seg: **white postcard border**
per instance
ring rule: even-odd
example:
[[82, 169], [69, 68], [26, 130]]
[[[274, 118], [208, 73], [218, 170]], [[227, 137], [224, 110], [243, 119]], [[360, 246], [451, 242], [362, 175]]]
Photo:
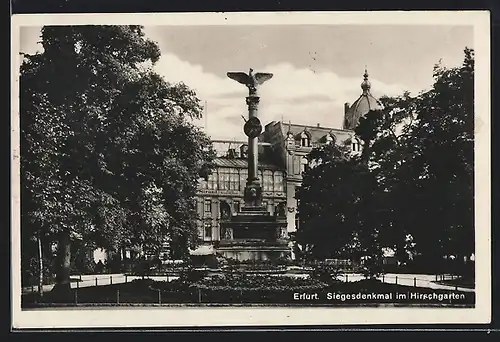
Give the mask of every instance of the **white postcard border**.
[[[76, 328], [133, 327], [142, 328], [165, 327], [244, 326], [297, 325], [396, 324], [469, 323], [489, 323], [491, 319], [491, 274], [490, 125], [490, 16], [488, 11], [394, 11], [376, 12], [271, 12], [249, 13], [190, 13], [106, 14], [61, 14], [49, 15], [41, 14], [12, 16], [11, 62], [12, 66], [11, 161], [12, 219], [11, 236], [12, 270], [11, 274], [12, 320], [14, 328]], [[304, 24], [327, 25], [377, 25], [474, 25], [475, 73], [475, 111], [476, 115], [475, 162], [476, 286], [476, 308], [394, 308], [256, 307], [206, 307], [200, 308], [186, 307], [70, 309], [20, 310], [20, 243], [19, 105], [18, 74], [20, 59], [19, 28], [23, 26], [101, 24], [145, 24], [152, 25], [296, 25]]]

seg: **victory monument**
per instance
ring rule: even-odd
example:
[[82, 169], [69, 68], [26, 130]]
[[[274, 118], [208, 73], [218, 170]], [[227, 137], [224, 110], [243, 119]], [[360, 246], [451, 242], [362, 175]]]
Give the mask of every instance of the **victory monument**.
[[260, 85], [272, 78], [273, 74], [269, 73], [254, 73], [251, 68], [249, 73], [239, 72], [227, 72], [228, 77], [246, 86], [250, 94], [245, 98], [248, 106], [248, 119], [244, 125], [244, 132], [248, 138], [248, 176], [244, 193], [244, 204], [238, 213], [232, 214], [228, 203], [221, 201], [221, 218], [220, 222], [221, 238], [217, 251], [225, 257], [241, 261], [250, 260], [273, 260], [281, 258], [288, 258], [291, 250], [288, 246], [288, 240], [285, 204], [278, 206], [273, 216], [262, 204], [262, 188], [258, 176], [258, 138], [262, 131], [262, 126], [258, 116], [258, 107], [260, 99], [258, 89]]

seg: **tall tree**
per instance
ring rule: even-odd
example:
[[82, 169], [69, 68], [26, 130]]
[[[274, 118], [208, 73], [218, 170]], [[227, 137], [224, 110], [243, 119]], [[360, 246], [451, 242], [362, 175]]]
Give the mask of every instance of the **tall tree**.
[[312, 151], [310, 157], [325, 161], [305, 174], [300, 196], [301, 225], [296, 237], [317, 246], [319, 258], [337, 254], [346, 248], [357, 259], [368, 258], [370, 263], [367, 275], [376, 275], [383, 246], [395, 249], [400, 260], [407, 259], [410, 246], [427, 260], [427, 265], [437, 265], [446, 255], [452, 255], [460, 260], [474, 253], [474, 192], [473, 176], [474, 54], [473, 50], [465, 48], [463, 66], [448, 69], [438, 65], [434, 69], [434, 86], [428, 91], [412, 97], [408, 92], [396, 98], [383, 97], [384, 110], [371, 111], [363, 117], [355, 131], [358, 140], [362, 141], [363, 149], [361, 156], [348, 158], [339, 158], [340, 154], [331, 153], [331, 147]]
[[[177, 248], [186, 251], [188, 243], [195, 243], [196, 229], [193, 198], [200, 171], [209, 169], [213, 154], [208, 137], [190, 123], [190, 119], [201, 117], [202, 108], [196, 94], [184, 84], [170, 84], [151, 69], [160, 56], [159, 46], [146, 38], [140, 26], [60, 26], [42, 28], [43, 53], [26, 56], [21, 68], [21, 162], [23, 217], [25, 224], [58, 243], [58, 264], [56, 288], [69, 289], [69, 273], [71, 258], [71, 241], [76, 238], [91, 241], [97, 246], [116, 251], [124, 245], [140, 244], [161, 243], [162, 238], [168, 236], [181, 243]], [[28, 228], [23, 225], [23, 234], [28, 233]]]

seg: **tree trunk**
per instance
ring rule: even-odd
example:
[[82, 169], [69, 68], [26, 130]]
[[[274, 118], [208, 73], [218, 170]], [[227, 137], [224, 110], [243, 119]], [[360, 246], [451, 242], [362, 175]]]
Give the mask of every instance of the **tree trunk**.
[[39, 273], [38, 292], [41, 299], [43, 296], [43, 287], [44, 273], [43, 254], [42, 245], [41, 234], [39, 231], [38, 238], [38, 249]]
[[71, 288], [70, 283], [71, 250], [70, 235], [70, 231], [62, 231], [59, 237], [58, 246], [56, 278], [56, 284], [53, 289], [53, 291], [64, 292], [70, 292]]

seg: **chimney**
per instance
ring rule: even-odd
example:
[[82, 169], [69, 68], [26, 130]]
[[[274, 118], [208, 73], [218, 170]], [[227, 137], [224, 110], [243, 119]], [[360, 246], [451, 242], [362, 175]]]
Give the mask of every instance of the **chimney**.
[[248, 156], [248, 145], [246, 144], [244, 144], [240, 146], [240, 157], [243, 158], [247, 158]]
[[231, 159], [237, 158], [236, 157], [236, 153], [235, 149], [231, 148], [229, 150], [228, 148], [227, 157]]

